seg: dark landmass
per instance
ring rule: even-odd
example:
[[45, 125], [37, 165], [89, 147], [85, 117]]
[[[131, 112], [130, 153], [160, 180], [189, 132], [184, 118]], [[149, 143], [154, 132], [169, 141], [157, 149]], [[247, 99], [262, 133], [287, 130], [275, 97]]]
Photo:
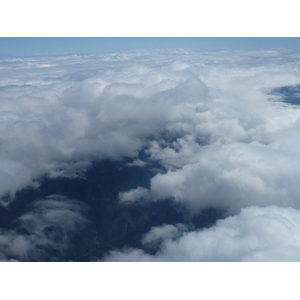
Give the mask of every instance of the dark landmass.
[[[150, 179], [154, 176], [153, 169], [164, 169], [158, 163], [150, 164], [145, 167], [128, 167], [124, 166], [131, 160], [125, 160], [121, 162], [115, 162], [107, 160], [95, 163], [85, 174], [85, 179], [79, 178], [53, 178], [45, 177], [40, 180], [40, 185], [39, 189], [27, 188], [17, 193], [15, 198], [7, 209], [0, 207], [0, 227], [26, 233], [20, 224], [16, 221], [21, 215], [30, 210], [30, 204], [50, 195], [56, 194], [85, 203], [89, 208], [85, 214], [90, 223], [70, 237], [67, 250], [62, 253], [50, 247], [43, 248], [49, 255], [44, 255], [29, 258], [30, 261], [52, 261], [54, 256], [56, 261], [95, 261], [100, 259], [111, 250], [121, 249], [125, 247], [143, 248], [141, 241], [142, 236], [154, 226], [160, 226], [164, 224], [174, 224], [183, 223], [189, 229], [203, 228], [212, 226], [216, 221], [224, 216], [222, 212], [212, 208], [201, 212], [197, 215], [192, 215], [181, 205], [168, 200], [153, 202], [140, 202], [129, 204], [123, 204], [118, 201], [119, 192], [135, 188], [139, 186], [150, 188]], [[56, 242], [63, 238], [60, 228], [54, 225], [49, 225], [44, 230], [45, 235]], [[143, 249], [153, 254], [154, 249]], [[11, 259], [18, 259], [16, 256]]]

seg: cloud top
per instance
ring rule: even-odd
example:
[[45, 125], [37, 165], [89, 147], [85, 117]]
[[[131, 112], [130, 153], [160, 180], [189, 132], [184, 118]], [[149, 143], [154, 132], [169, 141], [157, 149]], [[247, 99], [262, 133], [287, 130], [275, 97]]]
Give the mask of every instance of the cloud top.
[[166, 225], [159, 228], [152, 228], [150, 232], [143, 238], [145, 242], [153, 242], [162, 239], [160, 247], [155, 255], [146, 254], [142, 249], [129, 249], [122, 251], [112, 251], [109, 255], [105, 257], [104, 261], [218, 261], [299, 261], [300, 257], [299, 252], [300, 246], [299, 231], [300, 233], [299, 211], [289, 208], [280, 208], [272, 206], [267, 208], [250, 207], [243, 209], [240, 214], [218, 221], [216, 225], [210, 228], [197, 231], [182, 232], [174, 226], [170, 225]]
[[[251, 218], [256, 219], [261, 228], [270, 220], [274, 227], [288, 235], [288, 223], [292, 222], [290, 235], [297, 232], [298, 224], [294, 218], [300, 208], [299, 202], [300, 112], [299, 107], [283, 101], [287, 97], [277, 92], [284, 86], [296, 86], [300, 84], [299, 53], [285, 50], [263, 51], [201, 52], [185, 50], [165, 50], [161, 51], [139, 51], [94, 55], [81, 55], [0, 60], [0, 201], [2, 205], [9, 205], [17, 191], [29, 186], [38, 187], [40, 178], [83, 177], [85, 172], [94, 162], [106, 159], [122, 161], [126, 158], [124, 167], [152, 168], [153, 174], [149, 189], [144, 186], [119, 192], [119, 201], [125, 203], [170, 200], [177, 202], [188, 208], [190, 214], [200, 213], [203, 209], [214, 208], [226, 211], [228, 218], [220, 222], [213, 228], [201, 231], [180, 231], [177, 226], [169, 224], [151, 231], [145, 241], [160, 237], [160, 254], [154, 257], [138, 249], [127, 252], [114, 252], [119, 259], [139, 256], [143, 260], [163, 259], [188, 260], [253, 260], [299, 259], [292, 247], [298, 250], [298, 240], [292, 238], [285, 243], [279, 234], [277, 241], [275, 233], [263, 228], [261, 237]], [[10, 242], [28, 246], [28, 239], [9, 233]], [[38, 218], [34, 217], [33, 231], [43, 227]], [[229, 251], [221, 253], [213, 247], [215, 243]], [[194, 246], [200, 249], [196, 254], [189, 253]], [[47, 222], [47, 213], [42, 211], [43, 221]], [[276, 247], [285, 254], [281, 257], [279, 252], [273, 251]], [[234, 231], [235, 226], [246, 232]], [[68, 214], [68, 219], [73, 220], [74, 215]], [[27, 222], [23, 216], [19, 222]], [[75, 228], [70, 222], [67, 228]], [[266, 245], [261, 251], [258, 245]]]

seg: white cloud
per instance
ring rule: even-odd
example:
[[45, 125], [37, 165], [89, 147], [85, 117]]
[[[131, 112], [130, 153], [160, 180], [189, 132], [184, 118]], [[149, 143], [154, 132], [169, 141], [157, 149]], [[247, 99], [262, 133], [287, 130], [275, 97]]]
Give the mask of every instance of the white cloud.
[[[164, 129], [165, 125], [182, 119], [184, 110], [190, 111], [189, 105], [200, 99], [207, 93], [205, 85], [193, 74], [182, 74], [182, 67], [169, 69], [173, 62], [164, 62], [163, 56], [149, 55], [142, 60], [139, 53], [114, 55], [31, 58], [16, 61], [1, 60], [6, 69], [0, 71], [1, 99], [0, 124], [1, 143], [0, 158], [20, 166], [16, 174], [12, 174], [11, 168], [2, 163], [1, 170], [7, 182], [0, 186], [0, 195], [9, 191], [11, 195], [42, 175], [47, 174], [51, 176], [75, 176], [76, 166], [89, 165], [91, 161], [105, 158], [118, 159], [125, 157], [136, 157], [138, 151], [147, 144], [147, 137]], [[20, 172], [27, 175], [22, 180], [17, 176]], [[10, 178], [11, 184], [7, 184]]]
[[[200, 52], [184, 50], [160, 50], [156, 51], [137, 51], [96, 55], [80, 55], [10, 60], [0, 60], [0, 197], [3, 205], [7, 204], [8, 195], [14, 196], [17, 191], [29, 185], [38, 185], [37, 180], [44, 174], [53, 178], [81, 176], [92, 163], [104, 159], [121, 160], [127, 156], [133, 160], [127, 166], [146, 166], [149, 158], [165, 167], [167, 172], [161, 171], [152, 178], [150, 189], [141, 187], [119, 193], [119, 201], [129, 203], [142, 200], [155, 201], [170, 198], [185, 205], [193, 212], [212, 207], [223, 209], [234, 216], [218, 223], [215, 227], [201, 231], [184, 233], [172, 225], [153, 230], [144, 238], [154, 241], [157, 236], [163, 241], [160, 253], [155, 258], [138, 250], [129, 250], [123, 253], [113, 251], [109, 259], [132, 260], [250, 260], [297, 260], [298, 239], [296, 235], [299, 226], [294, 217], [298, 215], [299, 204], [300, 108], [281, 102], [282, 97], [271, 93], [273, 89], [288, 85], [300, 84], [299, 54], [291, 51], [266, 51]], [[2, 234], [0, 245], [11, 245], [4, 251], [15, 251], [14, 257], [27, 261], [27, 249], [36, 249], [37, 231], [45, 225], [40, 219], [29, 214], [20, 219], [25, 224], [30, 218], [35, 233], [28, 239], [13, 232]], [[137, 154], [143, 149], [149, 157], [145, 160]], [[266, 224], [268, 222], [279, 231], [278, 237]], [[72, 230], [76, 227], [71, 221], [66, 226]], [[43, 218], [53, 218], [43, 212]], [[67, 214], [72, 221], [76, 216]], [[289, 222], [293, 224], [289, 232], [288, 227]], [[262, 208], [246, 208], [254, 205]], [[55, 214], [61, 222], [61, 214]]]
[[[154, 255], [150, 255], [139, 249], [129, 249], [122, 251], [112, 251], [102, 260], [107, 261], [300, 261], [300, 241], [299, 237], [300, 229], [300, 211], [290, 208], [281, 208], [272, 206], [267, 208], [250, 207], [242, 210], [240, 214], [218, 221], [216, 225], [210, 228], [197, 231], [185, 232], [176, 238], [170, 234], [163, 235], [164, 239], [158, 252]], [[153, 236], [153, 232], [160, 230], [156, 228], [150, 231], [146, 237], [153, 237], [152, 242], [157, 238], [161, 238], [161, 235]], [[164, 226], [159, 229], [163, 232], [172, 229], [174, 231], [174, 226]]]
[[212, 207], [227, 209], [232, 213], [237, 213], [241, 208], [253, 205], [266, 206], [272, 205], [285, 206], [290, 206], [296, 208], [300, 208], [298, 197], [300, 191], [297, 183], [300, 178], [300, 174], [298, 169], [294, 167], [300, 163], [298, 153], [286, 152], [272, 147], [253, 142], [248, 144], [242, 143], [236, 143], [219, 146], [212, 146], [204, 147], [197, 157], [198, 161], [185, 165], [180, 169], [173, 171], [169, 171], [165, 174], [157, 174], [151, 181], [151, 195], [154, 200], [169, 198], [173, 198], [178, 201], [186, 203], [193, 209], [202, 209]]
[[119, 198], [120, 202], [125, 202], [129, 203], [130, 202], [134, 202], [140, 200], [148, 200], [149, 198], [149, 193], [148, 189], [141, 187], [136, 188], [138, 189], [132, 189], [128, 191], [119, 193]]
[[153, 227], [144, 237], [143, 236], [142, 243], [147, 245], [148, 244], [154, 243], [160, 240], [164, 241], [167, 239], [174, 239], [181, 235], [184, 230], [186, 230], [186, 229], [185, 225], [181, 224], [177, 224], [177, 226], [171, 225], [166, 225], [159, 227]]
[[127, 163], [126, 166], [129, 167], [143, 167], [147, 165], [147, 162], [143, 161], [139, 159], [135, 159], [132, 163]]
[[300, 68], [297, 53], [285, 51], [225, 52], [164, 51], [146, 51], [84, 56], [79, 55], [15, 60], [1, 60], [0, 79], [0, 147], [1, 173], [0, 194], [14, 193], [45, 174], [51, 177], [66, 176], [79, 176], [95, 160], [108, 159], [121, 160], [125, 157], [131, 157], [136, 164], [141, 164], [137, 153], [142, 149], [154, 160], [164, 165], [169, 171], [165, 174], [158, 174], [152, 179], [150, 192], [141, 187], [135, 191], [124, 191], [120, 198], [133, 201], [143, 197], [155, 200], [171, 198], [186, 204], [193, 209], [200, 209], [212, 206], [228, 209], [230, 213], [238, 213], [241, 208], [253, 205], [267, 206], [273, 205], [298, 207], [300, 173], [297, 168], [299, 161], [299, 132], [300, 109], [270, 100], [279, 100], [280, 96], [267, 94], [273, 89], [286, 85], [300, 84]]

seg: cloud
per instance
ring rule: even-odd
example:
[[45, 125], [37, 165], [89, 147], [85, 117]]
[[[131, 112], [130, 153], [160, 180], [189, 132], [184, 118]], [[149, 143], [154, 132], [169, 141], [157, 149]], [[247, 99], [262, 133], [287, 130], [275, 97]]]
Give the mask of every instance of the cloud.
[[249, 207], [242, 210], [240, 214], [218, 221], [216, 225], [210, 228], [197, 231], [184, 232], [179, 233], [174, 226], [166, 225], [159, 228], [154, 228], [145, 236], [144, 240], [153, 242], [157, 239], [163, 239], [158, 252], [154, 255], [147, 254], [142, 249], [127, 249], [123, 251], [112, 251], [102, 260], [107, 261], [300, 261], [300, 241], [299, 237], [300, 225], [299, 219], [300, 211], [290, 208], [282, 208], [271, 206], [265, 208], [253, 207]]
[[[148, 137], [164, 129], [165, 125], [182, 120], [191, 109], [192, 104], [207, 97], [207, 88], [197, 75], [183, 72], [188, 65], [180, 62], [174, 70], [174, 63], [163, 62], [163, 70], [159, 65], [159, 56], [153, 67], [151, 54], [143, 60], [131, 63], [139, 58], [139, 53], [123, 55], [83, 56], [70, 56], [22, 59], [18, 61], [1, 60], [5, 68], [0, 72], [1, 100], [0, 122], [1, 144], [0, 158], [19, 165], [19, 171], [12, 172], [10, 167], [2, 164], [1, 170], [6, 180], [14, 183], [0, 186], [0, 194], [11, 193], [12, 198], [16, 192], [46, 173], [52, 176], [76, 176], [78, 169], [88, 168], [93, 160], [108, 159], [119, 160], [125, 157], [137, 158], [137, 153], [148, 144]], [[20, 172], [24, 174], [24, 179], [17, 177]]]
[[126, 166], [129, 167], [136, 167], [134, 166], [139, 167], [143, 167], [147, 165], [147, 162], [143, 161], [139, 159], [134, 160], [132, 163], [127, 163]]
[[0, 260], [4, 261], [8, 260], [31, 261], [51, 261], [64, 260], [66, 253], [71, 242], [71, 238], [80, 230], [86, 227], [90, 223], [85, 216], [88, 208], [85, 204], [57, 195], [53, 195], [37, 201], [29, 205], [27, 212], [22, 215], [13, 222], [13, 229], [0, 228]]
[[119, 198], [120, 202], [134, 202], [138, 200], [147, 200], [149, 197], [149, 193], [148, 189], [141, 187], [136, 188], [138, 189], [132, 189], [128, 191], [119, 193]]
[[186, 229], [185, 225], [181, 224], [177, 224], [176, 226], [172, 225], [166, 225], [159, 227], [154, 227], [143, 237], [142, 242], [144, 244], [148, 245], [154, 243], [155, 243], [160, 240], [163, 241], [167, 239], [174, 239], [181, 235], [181, 231], [182, 233]]
[[[184, 68], [185, 72], [197, 73], [206, 86], [202, 91], [206, 90], [205, 94], [177, 86], [177, 90], [185, 91], [189, 90], [192, 94], [186, 94], [187, 99], [193, 99], [193, 95], [201, 95], [198, 100], [192, 100], [185, 106], [179, 108], [181, 119], [167, 123], [163, 132], [159, 132], [150, 143], [147, 152], [153, 159], [158, 161], [168, 169], [168, 173], [156, 175], [151, 181], [150, 198], [155, 201], [170, 198], [186, 204], [193, 210], [199, 210], [211, 207], [226, 209], [231, 213], [238, 213], [241, 208], [253, 205], [266, 206], [273, 205], [299, 207], [298, 200], [299, 190], [296, 183], [300, 178], [298, 170], [292, 166], [298, 164], [299, 150], [299, 125], [300, 109], [277, 102], [283, 97], [274, 97], [268, 93], [278, 85], [295, 84], [299, 82], [298, 67], [292, 69], [290, 63], [291, 58], [286, 52], [283, 56], [278, 52], [250, 53], [251, 60], [247, 60], [244, 53], [238, 53], [238, 58], [234, 59], [227, 54], [220, 54], [224, 61], [204, 64]], [[256, 65], [262, 56], [266, 61], [261, 65]]]
[[237, 213], [241, 208], [253, 205], [266, 206], [272, 205], [285, 206], [289, 206], [300, 209], [298, 200], [299, 190], [297, 182], [300, 178], [300, 174], [298, 169], [293, 167], [299, 163], [299, 155], [288, 151], [282, 151], [256, 143], [245, 144], [243, 143], [228, 144], [230, 145], [204, 147], [198, 157], [197, 162], [184, 165], [182, 168], [174, 171], [169, 171], [165, 174], [157, 174], [151, 181], [151, 190], [149, 193], [153, 200], [172, 198], [177, 201], [184, 202], [190, 206], [192, 210], [213, 207], [225, 209], [232, 213]]
[[[193, 153], [200, 151], [199, 143], [217, 144], [258, 141], [265, 144], [275, 137], [276, 130], [292, 129], [299, 115], [298, 110], [288, 108], [265, 101], [270, 97], [264, 90], [288, 84], [295, 84], [299, 82], [297, 66], [291, 64], [294, 53], [266, 52], [206, 53], [164, 51], [148, 52], [143, 51], [104, 55], [51, 57], [45, 58], [29, 58], [16, 61], [1, 60], [5, 68], [0, 72], [1, 98], [0, 130], [1, 134], [1, 158], [20, 163], [29, 180], [50, 172], [58, 174], [62, 170], [65, 175], [75, 173], [72, 165], [82, 161], [88, 166], [90, 161], [103, 158], [121, 159], [126, 156], [135, 157], [141, 148], [147, 146], [149, 136], [154, 136], [149, 152], [154, 160], [170, 160], [169, 165], [187, 164], [193, 157]], [[162, 131], [170, 137], [177, 136], [177, 140], [172, 145], [161, 135]], [[15, 178], [15, 189], [19, 189], [28, 184]], [[15, 177], [6, 169], [2, 168], [3, 172]], [[161, 147], [153, 148], [156, 141]]]
[[[39, 187], [39, 179], [46, 175], [51, 178], [70, 177], [84, 177], [85, 172], [94, 162], [107, 159], [124, 162], [124, 167], [156, 168], [149, 187], [142, 186], [119, 193], [119, 200], [128, 204], [142, 200], [155, 201], [170, 199], [187, 207], [192, 215], [211, 207], [227, 211], [228, 216], [241, 216], [241, 222], [248, 207], [257, 205], [261, 209], [276, 206], [279, 211], [288, 208], [299, 210], [299, 188], [300, 174], [298, 169], [300, 153], [300, 108], [284, 102], [285, 96], [273, 91], [283, 86], [295, 86], [300, 83], [299, 53], [285, 50], [263, 51], [201, 52], [185, 50], [156, 50], [90, 55], [80, 55], [0, 60], [0, 192], [1, 204], [8, 207], [17, 191], [29, 186]], [[13, 231], [4, 235], [5, 243], [22, 245], [14, 257], [21, 257], [25, 247], [35, 249], [35, 241], [27, 239]], [[145, 256], [140, 250], [136, 250], [139, 256], [151, 260], [153, 256]], [[36, 228], [44, 226], [34, 217]]]

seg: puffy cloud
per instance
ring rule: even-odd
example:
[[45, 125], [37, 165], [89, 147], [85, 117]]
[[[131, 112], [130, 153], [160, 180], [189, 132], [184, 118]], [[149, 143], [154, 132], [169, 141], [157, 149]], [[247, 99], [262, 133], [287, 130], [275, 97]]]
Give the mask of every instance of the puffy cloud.
[[[141, 187], [119, 193], [119, 201], [130, 203], [143, 199], [149, 201], [172, 199], [189, 207], [192, 214], [211, 207], [227, 210], [228, 214], [238, 214], [241, 209], [256, 205], [263, 208], [270, 206], [300, 208], [298, 183], [300, 179], [299, 169], [300, 109], [283, 101], [286, 97], [277, 92], [280, 87], [300, 84], [299, 54], [291, 51], [202, 52], [183, 50], [164, 50], [160, 51], [143, 51], [81, 56], [63, 56], [0, 61], [0, 193], [2, 204], [7, 205], [8, 194], [12, 198], [17, 191], [29, 185], [37, 186], [40, 176], [61, 177], [82, 177], [95, 160], [110, 159], [120, 161], [126, 157], [131, 159], [125, 166], [146, 167], [157, 163], [150, 188]], [[136, 249], [138, 255], [148, 260], [153, 258]], [[25, 245], [27, 240], [18, 236], [18, 245]], [[192, 237], [201, 233], [186, 233]]]
[[128, 191], [119, 193], [119, 200], [122, 202], [134, 202], [140, 200], [145, 200], [149, 199], [149, 190], [145, 188], [141, 187], [136, 188], [138, 189], [132, 189]]
[[174, 239], [181, 235], [181, 232], [185, 230], [187, 228], [182, 224], [177, 224], [177, 226], [171, 225], [166, 225], [159, 227], [153, 227], [143, 238], [142, 242], [147, 245], [148, 244], [155, 243], [160, 240], [165, 241], [163, 240], [170, 239]]
[[[188, 89], [192, 93], [187, 95], [187, 99], [193, 99], [192, 94], [202, 95], [198, 100], [191, 100], [188, 105], [179, 108], [181, 119], [175, 119], [164, 126], [164, 132], [159, 132], [150, 143], [147, 152], [151, 157], [164, 165], [169, 171], [164, 174], [157, 174], [151, 181], [150, 197], [154, 200], [172, 198], [188, 205], [192, 210], [213, 207], [226, 209], [231, 213], [237, 213], [241, 208], [253, 205], [267, 206], [271, 205], [299, 207], [297, 182], [300, 178], [297, 168], [299, 153], [299, 124], [300, 110], [296, 107], [279, 102], [284, 97], [269, 93], [277, 86], [289, 85], [299, 83], [299, 63], [292, 66], [293, 56], [288, 53], [270, 52], [248, 53], [250, 57], [244, 57], [245, 53], [238, 53], [235, 59], [226, 53], [219, 54], [225, 59], [220, 62], [211, 54], [211, 63], [199, 63], [203, 57], [197, 55], [198, 61], [184, 68], [185, 73], [196, 74], [205, 84], [206, 94]], [[260, 61], [261, 56], [265, 59], [264, 63]], [[197, 56], [187, 58], [193, 60]]]
[[102, 260], [107, 261], [300, 261], [300, 241], [299, 237], [300, 229], [300, 211], [290, 208], [281, 208], [272, 206], [264, 208], [252, 207], [243, 209], [240, 214], [218, 221], [216, 225], [210, 228], [197, 231], [185, 232], [179, 234], [174, 226], [167, 225], [160, 228], [154, 228], [146, 235], [144, 240], [154, 242], [156, 238], [163, 240], [159, 249], [156, 254], [152, 255], [146, 253], [140, 249], [127, 249], [123, 251], [112, 251]]
[[[149, 136], [164, 130], [166, 125], [185, 119], [192, 109], [192, 105], [207, 98], [207, 88], [197, 74], [181, 73], [187, 65], [179, 63], [176, 68], [172, 67], [174, 62], [166, 61], [159, 55], [152, 61], [153, 56], [149, 55], [142, 59], [140, 53], [122, 55], [84, 56], [33, 58], [18, 60], [2, 60], [4, 68], [0, 70], [1, 101], [0, 122], [1, 145], [0, 158], [19, 166], [20, 171], [12, 172], [11, 167], [1, 164], [1, 171], [5, 180], [13, 183], [0, 186], [0, 194], [4, 194], [8, 191], [13, 196], [15, 192], [46, 173], [52, 176], [76, 176], [79, 169], [87, 168], [92, 161], [107, 158], [119, 160], [125, 157], [137, 157], [137, 152], [147, 145]], [[27, 175], [22, 179], [17, 176], [20, 172]]]
[[139, 167], [143, 167], [147, 165], [147, 162], [143, 161], [139, 159], [135, 159], [132, 163], [127, 163], [126, 166], [129, 167], [135, 167], [135, 166]]
[[298, 196], [300, 191], [297, 183], [300, 178], [300, 174], [298, 169], [294, 167], [300, 163], [298, 154], [287, 151], [281, 151], [278, 149], [253, 142], [249, 144], [240, 143], [236, 143], [220, 146], [213, 146], [203, 147], [196, 162], [184, 165], [182, 168], [174, 171], [169, 171], [165, 174], [157, 174], [151, 181], [151, 195], [154, 200], [169, 198], [173, 198], [178, 201], [187, 203], [192, 209], [202, 209], [210, 207], [215, 207], [229, 210], [230, 213], [237, 213], [241, 208], [253, 205], [266, 206], [272, 205], [285, 206], [291, 206], [295, 208], [300, 208], [300, 205]]

